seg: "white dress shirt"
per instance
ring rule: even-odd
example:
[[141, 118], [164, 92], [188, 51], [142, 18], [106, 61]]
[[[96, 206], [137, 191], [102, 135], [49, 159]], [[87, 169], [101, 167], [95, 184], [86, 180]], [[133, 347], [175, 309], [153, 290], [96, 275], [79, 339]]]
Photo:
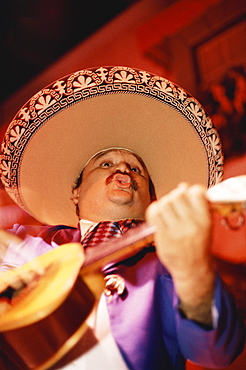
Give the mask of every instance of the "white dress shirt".
[[[87, 351], [77, 359], [62, 368], [68, 370], [76, 370], [74, 369], [83, 370], [83, 369], [90, 370], [127, 370], [127, 367], [114, 340], [110, 330], [110, 326], [109, 317], [106, 304], [105, 296], [103, 293], [100, 300], [86, 321], [88, 326], [93, 332], [93, 334], [98, 341], [92, 348]], [[80, 225], [82, 240], [85, 234], [95, 227], [97, 223], [85, 220], [80, 220]]]

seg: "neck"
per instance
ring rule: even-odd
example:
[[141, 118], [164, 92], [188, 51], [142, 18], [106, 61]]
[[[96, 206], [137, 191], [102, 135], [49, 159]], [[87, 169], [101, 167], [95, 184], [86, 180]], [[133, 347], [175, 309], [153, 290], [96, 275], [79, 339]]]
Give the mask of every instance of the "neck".
[[131, 218], [132, 219], [144, 221], [145, 219], [145, 214], [139, 214], [136, 212], [130, 212], [126, 209], [122, 209], [122, 206], [121, 209], [106, 210], [108, 211], [104, 212], [103, 210], [97, 209], [97, 212], [93, 213], [94, 212], [89, 212], [85, 213], [81, 212], [79, 216], [79, 219], [86, 220], [88, 221], [97, 223], [103, 221], [110, 221], [114, 222], [119, 220]]

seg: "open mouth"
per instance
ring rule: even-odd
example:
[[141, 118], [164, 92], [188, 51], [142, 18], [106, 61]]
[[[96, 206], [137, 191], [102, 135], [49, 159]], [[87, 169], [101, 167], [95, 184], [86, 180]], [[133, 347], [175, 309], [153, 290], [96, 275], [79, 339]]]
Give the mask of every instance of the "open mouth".
[[130, 176], [117, 173], [113, 178], [113, 181], [115, 181], [125, 188], [131, 187], [132, 183], [131, 185], [131, 180]]
[[106, 184], [108, 184], [113, 181], [116, 182], [118, 187], [122, 189], [128, 189], [132, 187], [134, 191], [135, 189], [136, 191], [136, 186], [130, 175], [122, 173], [117, 173], [110, 175], [106, 180]]

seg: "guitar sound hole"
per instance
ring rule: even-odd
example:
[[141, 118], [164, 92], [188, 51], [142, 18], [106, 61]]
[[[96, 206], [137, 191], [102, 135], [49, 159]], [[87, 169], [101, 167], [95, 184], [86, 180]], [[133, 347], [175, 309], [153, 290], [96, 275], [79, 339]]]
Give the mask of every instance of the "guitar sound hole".
[[17, 289], [10, 286], [7, 287], [4, 291], [0, 293], [0, 303], [3, 298], [4, 301], [4, 299], [8, 301], [10, 303], [27, 285], [22, 283], [22, 285]]
[[49, 276], [51, 270], [55, 269], [52, 263], [47, 266], [40, 271], [30, 270], [22, 272], [21, 274], [15, 275], [12, 278], [5, 287], [0, 293], [0, 314], [5, 312], [19, 302], [27, 294], [36, 287], [37, 284], [40, 280], [40, 278], [44, 278], [45, 276]]

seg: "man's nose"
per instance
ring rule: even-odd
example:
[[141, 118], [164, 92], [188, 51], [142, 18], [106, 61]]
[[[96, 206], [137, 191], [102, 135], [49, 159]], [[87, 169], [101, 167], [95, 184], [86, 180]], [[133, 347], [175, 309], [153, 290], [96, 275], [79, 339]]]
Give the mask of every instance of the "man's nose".
[[130, 168], [131, 168], [129, 164], [123, 161], [123, 162], [118, 163], [116, 166], [116, 171], [119, 171], [123, 173], [125, 172], [130, 173]]

